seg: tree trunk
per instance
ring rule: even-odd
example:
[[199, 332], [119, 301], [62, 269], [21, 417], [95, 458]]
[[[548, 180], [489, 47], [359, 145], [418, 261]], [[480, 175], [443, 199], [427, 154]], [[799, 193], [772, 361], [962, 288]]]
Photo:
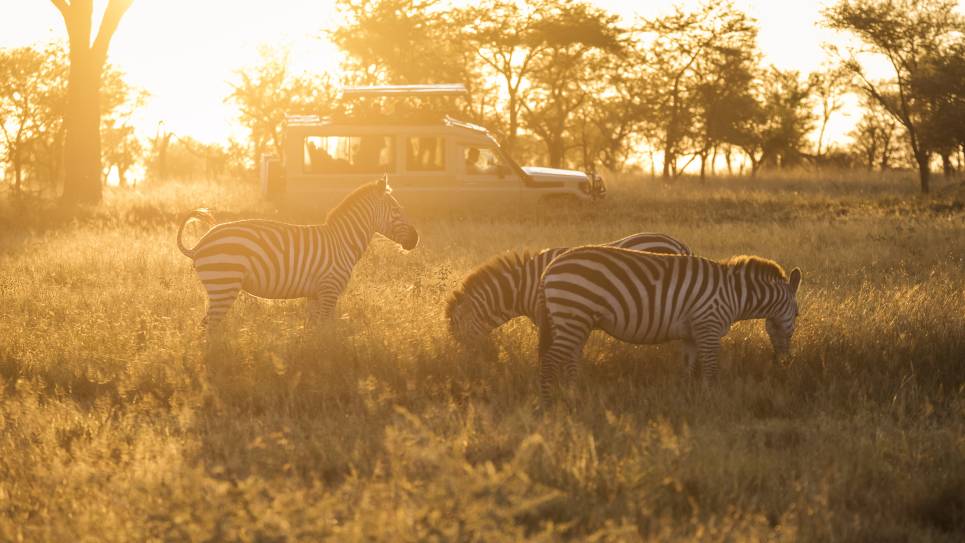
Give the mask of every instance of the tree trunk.
[[706, 181], [706, 172], [707, 152], [700, 152], [700, 181]]
[[919, 169], [921, 193], [926, 194], [930, 192], [930, 185], [929, 187], [930, 176], [929, 161], [930, 157], [929, 153], [922, 151], [918, 151], [915, 156]]
[[951, 160], [951, 151], [944, 151], [940, 154], [943, 168], [943, 175], [946, 179], [950, 179], [954, 174], [954, 167]]
[[67, 102], [64, 118], [65, 136], [64, 152], [66, 171], [63, 196], [65, 200], [82, 203], [98, 203], [101, 198], [101, 156], [99, 127], [100, 123], [100, 101], [101, 67], [93, 58], [89, 50], [75, 51], [72, 45], [70, 56], [70, 70], [68, 83]]
[[509, 96], [509, 127], [505, 145], [505, 151], [509, 156], [513, 157], [515, 149], [518, 129], [518, 114], [517, 97], [515, 92], [510, 91]]
[[547, 144], [548, 157], [551, 168], [561, 168], [563, 161], [565, 152], [564, 151], [562, 142], [554, 141], [548, 141]]
[[676, 161], [670, 142], [667, 141], [663, 151], [663, 158], [662, 177], [664, 181], [669, 181], [671, 177], [673, 177], [674, 170], [673, 166]]
[[13, 167], [15, 176], [15, 183], [14, 187], [17, 194], [21, 191], [22, 183], [22, 164], [18, 157], [14, 159], [13, 163]]
[[97, 203], [102, 197], [100, 128], [101, 108], [100, 94], [102, 79], [102, 71], [106, 60], [109, 43], [121, 19], [134, 0], [109, 0], [95, 37], [91, 40], [93, 1], [89, 0], [74, 0], [69, 4], [62, 0], [51, 0], [63, 16], [69, 40], [69, 70], [67, 100], [64, 116], [65, 141], [64, 146], [64, 160], [65, 170], [63, 200], [72, 202]]
[[121, 166], [122, 165], [117, 165], [119, 184], [118, 186], [121, 188], [127, 188], [126, 172], [126, 168]]

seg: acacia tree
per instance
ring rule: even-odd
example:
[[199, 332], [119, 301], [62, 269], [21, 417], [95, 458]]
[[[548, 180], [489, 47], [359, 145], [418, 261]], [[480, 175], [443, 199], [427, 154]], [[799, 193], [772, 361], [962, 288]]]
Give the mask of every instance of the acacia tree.
[[[294, 75], [289, 70], [287, 55], [264, 48], [261, 52], [261, 63], [236, 72], [240, 79], [232, 84], [233, 92], [224, 100], [235, 104], [239, 109], [239, 121], [248, 129], [253, 160], [256, 165], [262, 154], [269, 151], [282, 155], [283, 131], [286, 114], [325, 114], [333, 111], [336, 92], [335, 86], [327, 76], [319, 76], [306, 73]], [[167, 150], [167, 141], [161, 142]]]
[[684, 168], [678, 168], [678, 157], [688, 154], [687, 146], [694, 140], [699, 95], [698, 87], [703, 78], [702, 68], [714, 64], [708, 58], [719, 52], [729, 50], [752, 50], [756, 31], [753, 21], [729, 2], [715, 4], [707, 3], [690, 13], [677, 6], [672, 14], [643, 22], [642, 29], [646, 38], [644, 44], [651, 51], [653, 60], [648, 77], [653, 92], [650, 98], [656, 106], [655, 115], [649, 128], [657, 135], [663, 155], [663, 178], [668, 179], [679, 174]]
[[[932, 52], [947, 49], [952, 42], [961, 42], [965, 26], [962, 16], [955, 11], [957, 0], [841, 0], [824, 11], [824, 24], [830, 28], [851, 33], [858, 37], [864, 45], [863, 49], [849, 50], [843, 65], [857, 78], [860, 89], [877, 102], [903, 126], [919, 170], [920, 187], [923, 193], [929, 192], [931, 150], [923, 136], [922, 127], [929, 115], [929, 102], [927, 97], [916, 91], [914, 81], [920, 79], [927, 64], [926, 60]], [[872, 81], [866, 74], [858, 58], [861, 53], [872, 53], [886, 58], [895, 74], [892, 80]]]
[[642, 122], [651, 116], [651, 107], [647, 100], [646, 81], [642, 76], [642, 67], [647, 62], [643, 51], [634, 47], [627, 47], [624, 56], [611, 56], [599, 73], [598, 81], [588, 87], [589, 92], [586, 102], [578, 113], [579, 140], [585, 168], [592, 168], [595, 160], [611, 171], [615, 171], [623, 167], [630, 155]]
[[[468, 98], [462, 105], [463, 113], [478, 121], [496, 107], [491, 86], [478, 72], [479, 63], [474, 48], [460, 31], [465, 25], [457, 10], [446, 10], [440, 0], [337, 0], [336, 5], [342, 19], [341, 24], [327, 34], [346, 55], [343, 65], [346, 82], [357, 84], [417, 84], [463, 82], [468, 92]], [[410, 101], [399, 105], [403, 108], [412, 105]]]
[[571, 123], [577, 113], [587, 102], [591, 87], [612, 57], [622, 58], [626, 45], [623, 39], [623, 30], [617, 26], [617, 17], [581, 1], [564, 1], [555, 5], [538, 23], [536, 32], [544, 50], [537, 60], [530, 79], [531, 89], [528, 100], [524, 103], [526, 127], [542, 141], [546, 148], [550, 167], [562, 167], [568, 149], [575, 145], [574, 136], [570, 133]]
[[4, 149], [3, 160], [9, 164], [14, 180], [14, 189], [19, 192], [24, 182], [25, 170], [31, 165], [36, 169], [47, 157], [44, 151], [59, 139], [64, 100], [63, 89], [66, 78], [66, 64], [60, 52], [54, 46], [42, 51], [28, 47], [21, 48], [0, 50], [0, 135]]
[[877, 167], [882, 171], [886, 171], [891, 167], [893, 158], [900, 145], [898, 122], [875, 101], [866, 99], [862, 117], [850, 134], [852, 141], [852, 153], [858, 158], [868, 171], [872, 171]]
[[694, 107], [695, 111], [695, 125], [692, 136], [696, 154], [700, 159], [700, 179], [705, 179], [708, 161], [712, 167], [716, 160], [717, 149], [738, 139], [739, 126], [744, 119], [754, 115], [756, 105], [752, 92], [759, 58], [755, 46], [756, 29], [748, 25], [743, 32], [731, 34], [725, 42], [709, 49], [706, 55], [697, 62], [699, 78], [696, 88]]
[[131, 6], [134, 0], [109, 0], [95, 37], [91, 39], [92, 30], [93, 0], [50, 0], [62, 15], [68, 35], [70, 67], [69, 71], [66, 109], [64, 117], [65, 133], [65, 173], [63, 198], [69, 201], [91, 203], [99, 202], [101, 198], [101, 151], [100, 146], [101, 96], [102, 77], [110, 42], [123, 16]]
[[353, 83], [362, 84], [418, 84], [441, 82], [463, 81], [466, 69], [465, 58], [463, 40], [454, 39], [453, 30], [458, 26], [440, 6], [440, 0], [337, 0], [336, 5], [343, 23], [329, 33], [330, 38], [346, 54], [345, 67]]
[[965, 151], [965, 41], [950, 45], [946, 50], [933, 51], [925, 60], [925, 64], [919, 76], [912, 83], [915, 94], [922, 96], [928, 104], [929, 113], [923, 124], [922, 137], [927, 147], [936, 151], [941, 158], [945, 177], [953, 176], [954, 170], [951, 159], [960, 150]]
[[497, 121], [496, 125], [504, 125], [502, 137], [504, 148], [512, 155], [515, 151], [525, 103], [528, 79], [537, 65], [537, 60], [545, 49], [545, 43], [539, 39], [538, 24], [549, 6], [546, 0], [520, 3], [509, 0], [485, 0], [482, 4], [465, 8], [455, 12], [454, 19], [458, 22], [467, 43], [482, 65], [483, 75], [491, 75], [500, 81], [500, 91], [506, 95], [505, 107], [498, 108], [505, 116], [504, 122]]
[[112, 168], [117, 170], [119, 186], [127, 187], [127, 171], [141, 160], [144, 149], [136, 135], [132, 120], [134, 112], [145, 104], [149, 94], [142, 89], [132, 87], [123, 78], [122, 73], [108, 65], [103, 76], [102, 101], [101, 145], [104, 168], [103, 178], [105, 182]]
[[815, 157], [816, 164], [820, 164], [823, 152], [826, 150], [823, 145], [830, 118], [845, 106], [844, 97], [851, 87], [851, 75], [846, 69], [840, 66], [826, 66], [822, 70], [814, 72], [809, 76], [809, 87], [820, 108], [819, 128], [816, 142]]
[[797, 164], [801, 159], [807, 133], [811, 130], [813, 120], [808, 86], [796, 71], [783, 71], [772, 67], [759, 76], [757, 104], [752, 112], [743, 119], [732, 142], [744, 151], [751, 163], [751, 175], [755, 176], [763, 164], [769, 163], [781, 168]]

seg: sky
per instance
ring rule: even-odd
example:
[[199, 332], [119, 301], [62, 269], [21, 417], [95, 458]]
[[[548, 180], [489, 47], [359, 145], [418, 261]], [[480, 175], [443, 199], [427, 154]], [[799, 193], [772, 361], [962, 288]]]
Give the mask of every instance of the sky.
[[[135, 0], [111, 42], [109, 61], [126, 73], [127, 81], [148, 90], [151, 99], [135, 120], [141, 131], [152, 135], [159, 122], [176, 135], [188, 135], [205, 142], [225, 141], [229, 136], [244, 137], [233, 106], [224, 102], [238, 69], [258, 61], [260, 46], [289, 49], [294, 70], [333, 70], [338, 64], [337, 51], [325, 38], [324, 29], [336, 23], [335, 0]], [[825, 56], [822, 42], [840, 40], [833, 32], [819, 27], [820, 11], [829, 1], [785, 0], [735, 0], [735, 5], [759, 21], [759, 45], [767, 61], [783, 69], [795, 69], [806, 73], [818, 68]], [[0, 47], [13, 47], [66, 39], [63, 22], [57, 10], [48, 0], [0, 0]], [[590, 0], [628, 19], [638, 15], [650, 17], [670, 11], [674, 0], [627, 1], [613, 0]], [[856, 120], [841, 116], [830, 127], [831, 134], [844, 134]], [[107, 0], [95, 0], [95, 20], [102, 12]], [[675, 1], [689, 7], [700, 4], [692, 0]]]

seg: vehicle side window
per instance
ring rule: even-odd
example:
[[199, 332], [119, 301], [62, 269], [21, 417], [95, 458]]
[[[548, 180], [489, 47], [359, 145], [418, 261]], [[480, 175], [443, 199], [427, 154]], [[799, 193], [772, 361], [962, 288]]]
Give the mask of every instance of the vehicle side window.
[[488, 148], [470, 146], [463, 149], [463, 155], [466, 173], [470, 175], [498, 175], [501, 170], [502, 161], [494, 149]]
[[310, 136], [305, 138], [304, 149], [304, 173], [375, 173], [394, 172], [393, 138], [389, 136], [371, 135], [373, 136]]
[[408, 140], [406, 169], [410, 171], [445, 171], [445, 139], [441, 137], [415, 137]]

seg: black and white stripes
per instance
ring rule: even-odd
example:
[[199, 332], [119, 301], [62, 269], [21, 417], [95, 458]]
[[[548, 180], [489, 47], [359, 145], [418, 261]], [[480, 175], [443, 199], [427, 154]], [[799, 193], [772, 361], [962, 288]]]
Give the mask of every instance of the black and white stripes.
[[373, 235], [379, 233], [398, 243], [405, 249], [415, 248], [419, 238], [415, 229], [406, 219], [384, 178], [361, 187], [349, 195], [327, 215], [323, 225], [295, 225], [265, 220], [245, 220], [215, 225], [205, 234], [193, 249], [185, 248], [181, 240], [184, 227], [191, 219], [211, 219], [203, 210], [195, 210], [188, 215], [178, 232], [177, 243], [181, 252], [193, 260], [195, 269], [209, 296], [205, 323], [210, 326], [219, 323], [242, 290], [258, 297], [277, 299], [309, 297], [321, 317], [330, 317], [337, 300], [350, 278], [354, 265], [366, 249]]
[[[541, 275], [550, 261], [565, 252], [568, 248], [553, 248], [544, 250], [534, 255], [526, 253], [508, 253], [497, 257], [481, 265], [468, 275], [450, 296], [447, 304], [446, 313], [450, 331], [458, 341], [467, 345], [483, 338], [494, 329], [517, 316], [526, 316], [535, 322], [538, 314], [537, 295]], [[667, 235], [655, 233], [637, 233], [612, 242], [605, 245], [660, 253], [690, 255], [691, 251], [685, 244]]]
[[601, 329], [617, 339], [640, 344], [660, 343], [672, 340], [683, 340], [688, 366], [694, 374], [701, 367], [705, 381], [716, 381], [718, 370], [717, 358], [721, 339], [736, 320], [767, 318], [767, 329], [776, 353], [788, 351], [798, 312], [796, 295], [801, 279], [801, 271], [795, 268], [788, 276], [776, 262], [757, 257], [741, 256], [718, 262], [693, 256], [673, 256], [601, 246], [588, 246], [564, 252], [548, 265], [542, 276], [542, 314], [540, 318], [540, 386], [543, 399], [549, 399], [557, 383], [573, 384], [584, 343], [592, 330]]

